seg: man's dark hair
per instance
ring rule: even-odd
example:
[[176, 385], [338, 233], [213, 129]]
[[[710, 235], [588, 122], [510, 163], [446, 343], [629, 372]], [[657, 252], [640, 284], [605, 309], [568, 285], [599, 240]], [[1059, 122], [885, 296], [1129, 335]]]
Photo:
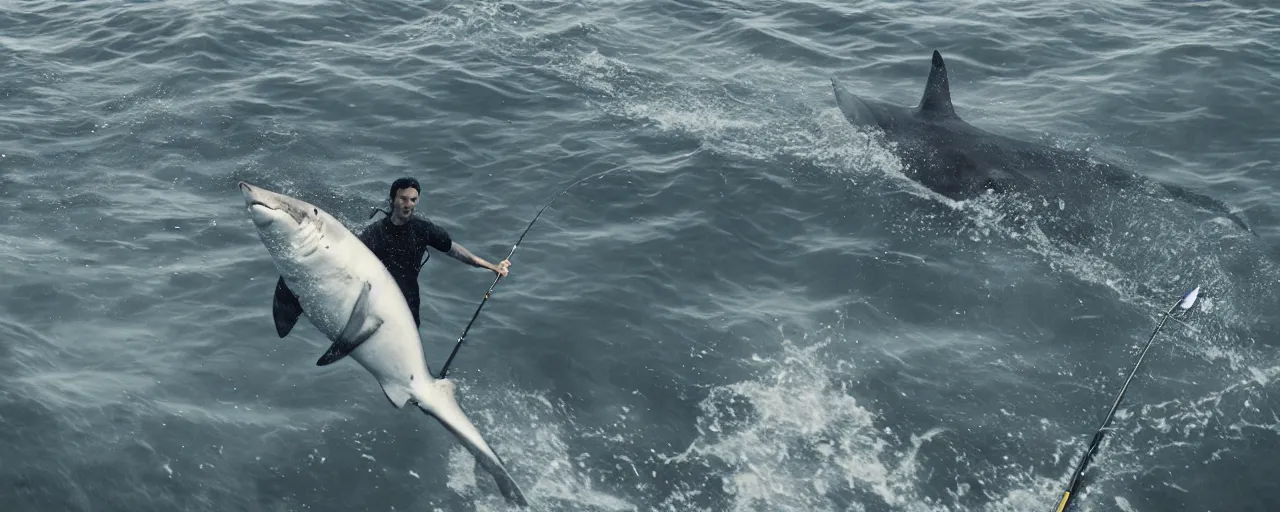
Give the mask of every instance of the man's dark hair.
[[397, 192], [406, 188], [413, 188], [421, 194], [421, 189], [417, 180], [411, 177], [403, 177], [394, 181], [391, 186], [389, 196], [393, 200]]

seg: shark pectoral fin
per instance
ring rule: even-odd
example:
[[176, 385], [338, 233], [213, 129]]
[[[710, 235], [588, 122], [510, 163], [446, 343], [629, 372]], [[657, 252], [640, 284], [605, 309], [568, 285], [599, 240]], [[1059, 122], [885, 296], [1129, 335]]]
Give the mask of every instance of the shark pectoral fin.
[[344, 358], [370, 337], [381, 327], [383, 320], [379, 317], [370, 315], [369, 297], [372, 284], [365, 282], [347, 323], [338, 337], [317, 362], [316, 366], [325, 366]]
[[281, 276], [278, 280], [273, 299], [273, 318], [277, 333], [280, 338], [284, 338], [289, 333], [303, 313], [302, 307], [298, 299], [287, 286]]
[[1186, 203], [1226, 217], [1247, 232], [1257, 235], [1248, 225], [1242, 216], [1232, 211], [1225, 202], [1179, 186], [1161, 182], [1160, 185], [1173, 197]]

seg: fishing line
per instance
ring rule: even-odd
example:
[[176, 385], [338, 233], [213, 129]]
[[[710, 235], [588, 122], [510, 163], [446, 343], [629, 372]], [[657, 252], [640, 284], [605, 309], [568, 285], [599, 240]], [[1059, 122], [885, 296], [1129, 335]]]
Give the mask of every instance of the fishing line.
[[1064, 512], [1067, 508], [1081, 483], [1084, 471], [1095, 454], [1122, 399], [1153, 341], [1169, 318], [1185, 325], [1182, 320], [1174, 315], [1181, 315], [1184, 319], [1196, 302], [1201, 288], [1197, 286], [1184, 295], [1161, 316], [1160, 322], [1156, 325], [1108, 413], [1090, 443], [1088, 448], [1080, 460], [1068, 487], [1064, 492], [1055, 512]]
[[[437, 378], [444, 379], [452, 361], [463, 344], [466, 336], [492, 292], [503, 276], [497, 275], [475, 311], [441, 370]], [[598, 177], [618, 169], [617, 167], [588, 176], [572, 183], [550, 198], [538, 211], [512, 248], [504, 260], [509, 260], [515, 251], [541, 214], [548, 207], [560, 196], [576, 185], [594, 177]]]

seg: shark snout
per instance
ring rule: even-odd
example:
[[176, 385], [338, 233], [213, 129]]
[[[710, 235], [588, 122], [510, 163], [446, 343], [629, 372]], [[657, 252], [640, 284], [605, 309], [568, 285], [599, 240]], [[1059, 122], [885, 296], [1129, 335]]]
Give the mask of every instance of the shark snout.
[[320, 215], [319, 209], [311, 205], [283, 194], [250, 184], [241, 180], [237, 185], [245, 200], [245, 205], [255, 222], [261, 226], [267, 225], [274, 221], [290, 218], [299, 225], [304, 223], [309, 215]]
[[856, 127], [874, 127], [878, 125], [875, 117], [868, 105], [860, 98], [848, 91], [838, 79], [831, 77], [832, 88], [838, 107], [849, 122]]
[[250, 217], [256, 226], [262, 227], [274, 223], [274, 211], [276, 207], [272, 205], [273, 201], [270, 192], [264, 189], [258, 188], [244, 181], [239, 181], [237, 186], [242, 194]]
[[255, 196], [256, 188], [244, 181], [239, 181], [237, 186], [245, 199], [247, 204], [253, 204], [255, 201]]
[[256, 187], [244, 181], [240, 181], [237, 185], [243, 196], [247, 206], [260, 205], [268, 208], [275, 209], [270, 203], [275, 202], [270, 200], [272, 195], [267, 190]]

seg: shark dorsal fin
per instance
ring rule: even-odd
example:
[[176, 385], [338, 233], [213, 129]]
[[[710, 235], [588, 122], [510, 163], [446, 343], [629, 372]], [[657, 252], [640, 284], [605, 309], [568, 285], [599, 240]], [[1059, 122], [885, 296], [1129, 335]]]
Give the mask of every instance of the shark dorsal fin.
[[932, 58], [932, 66], [925, 89], [918, 108], [918, 114], [928, 117], [948, 117], [953, 118], [957, 117], [952, 104], [946, 67], [941, 54], [935, 49]]

